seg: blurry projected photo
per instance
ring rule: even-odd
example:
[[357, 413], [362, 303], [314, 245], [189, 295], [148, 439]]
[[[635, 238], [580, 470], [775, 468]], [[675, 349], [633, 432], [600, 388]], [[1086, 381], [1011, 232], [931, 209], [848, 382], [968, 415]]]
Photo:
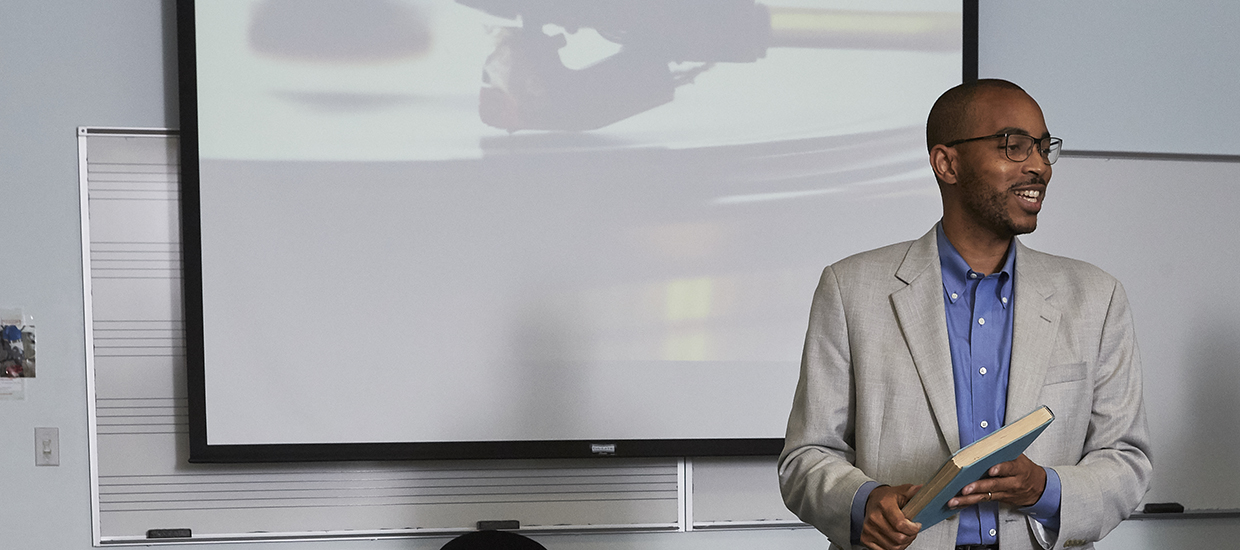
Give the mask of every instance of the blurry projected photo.
[[959, 2], [834, 2], [809, 0], [478, 0], [225, 0], [198, 3], [198, 41], [211, 46], [198, 51], [202, 156], [218, 159], [419, 160], [478, 157], [481, 140], [523, 130], [587, 131], [610, 146], [694, 147], [869, 132], [923, 124], [927, 100], [959, 80], [961, 35]]
[[[659, 437], [684, 437], [659, 403], [692, 403], [693, 415], [719, 419], [720, 433], [697, 429], [693, 437], [782, 437], [804, 335], [809, 302], [822, 267], [849, 254], [919, 236], [937, 220], [939, 200], [924, 145], [924, 120], [936, 96], [961, 81], [962, 10], [960, 0], [212, 0], [196, 2], [203, 305], [208, 395], [222, 395], [225, 381], [246, 379], [226, 419], [212, 419], [212, 431], [230, 442], [306, 442], [337, 426], [342, 440], [354, 437], [358, 423], [322, 406], [259, 411], [292, 378], [309, 404], [356, 396], [361, 403], [434, 401], [440, 409], [381, 427], [441, 439], [502, 439], [513, 426], [542, 430], [530, 438], [592, 437], [585, 428], [646, 422]], [[348, 366], [327, 360], [323, 326], [339, 327], [330, 340], [348, 348]], [[270, 412], [315, 426], [304, 433], [258, 421]], [[450, 414], [461, 433], [444, 434], [434, 420]], [[446, 404], [435, 396], [454, 388], [469, 396]], [[727, 378], [728, 385], [693, 382]]]

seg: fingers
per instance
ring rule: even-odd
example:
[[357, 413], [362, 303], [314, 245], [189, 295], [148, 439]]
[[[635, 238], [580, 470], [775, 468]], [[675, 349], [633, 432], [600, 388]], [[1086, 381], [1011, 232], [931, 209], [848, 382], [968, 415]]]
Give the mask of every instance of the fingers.
[[[947, 501], [947, 508], [967, 508], [974, 504], [979, 504], [994, 499], [992, 491], [972, 494], [960, 495], [960, 497], [955, 497]], [[998, 497], [1002, 497], [1002, 494]]]
[[[970, 494], [962, 494], [948, 501], [949, 508], [964, 508], [988, 501], [1004, 502], [1010, 495], [1010, 493], [1002, 490], [998, 487], [984, 487], [970, 492]], [[987, 488], [992, 489], [988, 491]]]
[[959, 495], [948, 502], [948, 507], [961, 508], [988, 501], [1005, 502], [1019, 506], [1030, 506], [1039, 500], [1045, 488], [1046, 474], [1044, 469], [1031, 461], [1026, 456], [1022, 455], [1016, 459], [995, 465], [987, 472], [991, 477], [977, 481], [966, 486]]
[[1033, 468], [1038, 467], [1032, 461], [1022, 454], [1014, 460], [1000, 463], [993, 466], [988, 470], [987, 475], [991, 477], [1009, 477], [1019, 475]]
[[868, 518], [862, 533], [861, 542], [869, 547], [887, 550], [903, 550], [912, 543], [919, 531], [920, 525], [910, 522], [901, 514], [894, 522], [889, 515], [881, 514], [871, 520]]
[[962, 488], [961, 494], [949, 501], [949, 507], [968, 507], [983, 502], [991, 501], [1006, 502], [1014, 495], [1021, 492], [1021, 486], [1018, 479], [1010, 476], [981, 479]]
[[906, 535], [916, 535], [919, 530], [919, 525], [914, 523], [903, 514], [901, 508], [913, 494], [902, 491], [898, 494], [899, 498], [895, 502], [883, 503], [881, 510], [883, 518], [886, 524], [893, 530]]
[[866, 516], [862, 531], [861, 542], [871, 548], [890, 550], [901, 550], [907, 547], [915, 538], [921, 526], [907, 519], [900, 509], [921, 486], [903, 485], [898, 487], [879, 487], [872, 492], [866, 506]]

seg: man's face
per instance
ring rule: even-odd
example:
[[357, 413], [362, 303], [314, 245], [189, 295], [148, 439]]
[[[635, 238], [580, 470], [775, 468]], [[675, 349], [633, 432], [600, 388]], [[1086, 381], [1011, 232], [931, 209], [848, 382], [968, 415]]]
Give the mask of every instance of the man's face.
[[[963, 143], [956, 146], [960, 160], [957, 185], [961, 211], [970, 225], [1004, 239], [1034, 231], [1052, 170], [1039, 153], [1036, 144], [1030, 157], [1022, 162], [1012, 162], [1004, 152], [1005, 141], [1002, 137]], [[1007, 133], [1026, 134], [1038, 139], [1049, 136], [1040, 107], [1028, 96], [1018, 90], [981, 90], [975, 99], [970, 135], [961, 138]]]

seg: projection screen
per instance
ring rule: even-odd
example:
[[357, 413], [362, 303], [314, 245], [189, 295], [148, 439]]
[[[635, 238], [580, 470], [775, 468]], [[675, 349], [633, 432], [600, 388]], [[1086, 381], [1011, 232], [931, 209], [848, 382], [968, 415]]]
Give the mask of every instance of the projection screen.
[[184, 223], [192, 461], [777, 454], [791, 403], [811, 295], [823, 266], [852, 253], [921, 235], [938, 218], [937, 189], [925, 159], [924, 118], [936, 96], [976, 69], [976, 6], [958, 1], [682, 0], [182, 0], [180, 9]]

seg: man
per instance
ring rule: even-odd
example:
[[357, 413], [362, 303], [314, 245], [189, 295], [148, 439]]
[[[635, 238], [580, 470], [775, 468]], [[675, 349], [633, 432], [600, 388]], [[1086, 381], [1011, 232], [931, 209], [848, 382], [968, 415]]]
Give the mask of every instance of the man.
[[[785, 502], [800, 518], [821, 530], [836, 547], [953, 549], [962, 547], [1017, 549], [1090, 547], [1132, 512], [1146, 492], [1151, 469], [1138, 356], [1125, 292], [1115, 279], [1090, 264], [1032, 251], [1014, 237], [1034, 230], [1061, 141], [1050, 136], [1039, 105], [1014, 83], [983, 79], [953, 88], [939, 97], [927, 120], [927, 146], [942, 198], [943, 220], [921, 238], [853, 256], [825, 268], [814, 297], [801, 371], [778, 471]], [[997, 465], [949, 503], [961, 513], [923, 531], [899, 510], [954, 451], [1045, 404], [1057, 415], [1055, 421], [1018, 459]]]

